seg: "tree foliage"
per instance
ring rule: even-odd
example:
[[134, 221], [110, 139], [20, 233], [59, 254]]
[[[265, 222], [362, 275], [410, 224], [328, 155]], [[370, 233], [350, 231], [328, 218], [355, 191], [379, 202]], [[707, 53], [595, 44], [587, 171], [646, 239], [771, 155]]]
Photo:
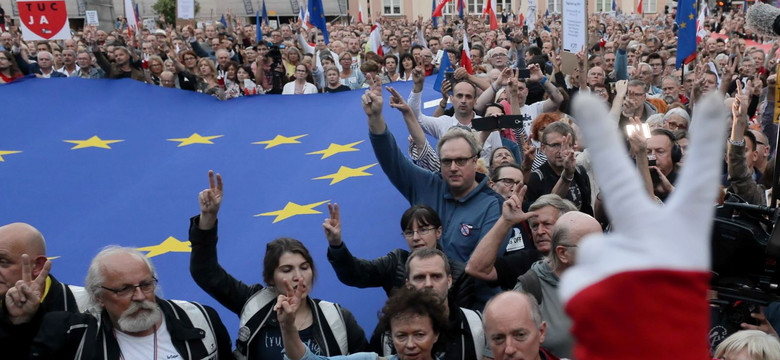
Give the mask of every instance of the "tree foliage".
[[[174, 23], [177, 17], [176, 8], [176, 0], [159, 0], [151, 7], [158, 15], [163, 15], [168, 23]], [[200, 8], [199, 2], [195, 1], [195, 12], [196, 16], [199, 12]]]

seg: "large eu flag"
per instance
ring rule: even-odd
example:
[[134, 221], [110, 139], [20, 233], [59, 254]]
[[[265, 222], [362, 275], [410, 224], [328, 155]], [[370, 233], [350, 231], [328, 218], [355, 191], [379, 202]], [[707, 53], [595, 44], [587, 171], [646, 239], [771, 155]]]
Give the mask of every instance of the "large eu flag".
[[676, 68], [680, 68], [681, 64], [687, 64], [695, 59], [697, 46], [696, 37], [696, 24], [697, 0], [679, 0], [677, 7], [676, 23], [678, 27], [678, 45], [676, 57]]
[[[20, 221], [38, 227], [46, 237], [48, 256], [54, 257], [52, 273], [66, 283], [82, 285], [90, 260], [104, 245], [115, 244], [136, 248], [145, 253], [157, 267], [165, 297], [203, 302], [217, 308], [234, 338], [239, 325], [236, 317], [199, 289], [189, 275], [188, 218], [199, 213], [197, 194], [208, 186], [208, 169], [222, 173], [225, 195], [219, 217], [218, 258], [227, 271], [246, 283], [261, 283], [265, 243], [284, 235], [301, 240], [313, 254], [318, 273], [312, 296], [337, 302], [352, 310], [369, 335], [377, 321], [377, 312], [387, 297], [381, 289], [354, 289], [340, 284], [326, 258], [327, 244], [321, 224], [328, 215], [327, 202], [340, 204], [343, 238], [355, 256], [367, 258], [382, 256], [393, 248], [406, 247], [399, 224], [400, 215], [410, 205], [394, 188], [378, 166], [369, 141], [367, 123], [360, 101], [361, 91], [297, 96], [265, 95], [221, 101], [203, 94], [154, 86], [130, 80], [30, 79], [0, 86], [0, 97], [5, 104], [0, 136], [0, 225]], [[397, 111], [385, 106], [385, 115], [402, 148], [407, 148], [405, 124]], [[430, 88], [431, 78], [422, 95], [426, 102], [441, 96]], [[412, 82], [392, 84], [404, 95], [411, 90]]]

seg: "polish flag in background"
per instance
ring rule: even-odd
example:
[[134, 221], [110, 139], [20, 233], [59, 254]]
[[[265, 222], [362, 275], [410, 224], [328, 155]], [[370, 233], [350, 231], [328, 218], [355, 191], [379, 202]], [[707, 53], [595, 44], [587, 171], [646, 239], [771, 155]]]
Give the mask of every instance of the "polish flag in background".
[[445, 5], [451, 1], [452, 0], [440, 0], [433, 12], [432, 17], [439, 17], [443, 16], [442, 12]]
[[495, 11], [496, 7], [496, 0], [486, 0], [484, 7], [483, 14], [489, 16], [490, 22], [490, 30], [494, 30], [498, 29], [498, 25]]
[[464, 29], [463, 45], [461, 59], [461, 66], [467, 70], [469, 74], [473, 74], [472, 63], [470, 57], [470, 50], [468, 40], [468, 35]]
[[371, 27], [370, 37], [369, 38], [371, 50], [380, 56], [384, 55], [382, 47], [381, 28], [378, 22]]

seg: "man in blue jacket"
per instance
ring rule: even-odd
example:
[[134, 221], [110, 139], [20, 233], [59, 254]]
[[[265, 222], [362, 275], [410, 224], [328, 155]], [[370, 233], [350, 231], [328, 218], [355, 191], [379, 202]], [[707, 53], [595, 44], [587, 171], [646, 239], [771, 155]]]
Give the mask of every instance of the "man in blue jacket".
[[[439, 139], [437, 146], [441, 162], [441, 173], [435, 173], [414, 165], [401, 151], [393, 135], [389, 132], [382, 114], [383, 100], [381, 94], [381, 86], [378, 81], [363, 95], [362, 102], [369, 121], [370, 139], [379, 163], [391, 182], [411, 204], [425, 204], [436, 210], [443, 222], [442, 249], [448, 257], [466, 263], [481, 238], [489, 231], [500, 216], [502, 200], [500, 196], [488, 187], [487, 175], [475, 172], [480, 148], [475, 138], [470, 131], [456, 127], [451, 129]], [[392, 98], [391, 107], [398, 100]], [[505, 243], [500, 249], [506, 249]]]

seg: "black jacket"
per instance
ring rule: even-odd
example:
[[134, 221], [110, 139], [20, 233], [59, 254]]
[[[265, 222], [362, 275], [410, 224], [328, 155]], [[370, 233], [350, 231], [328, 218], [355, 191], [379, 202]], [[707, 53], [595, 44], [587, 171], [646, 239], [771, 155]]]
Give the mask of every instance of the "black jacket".
[[[373, 260], [360, 259], [353, 256], [344, 242], [340, 247], [329, 246], [327, 256], [339, 280], [346, 285], [360, 288], [375, 287], [382, 287], [389, 298], [395, 290], [405, 286], [406, 280], [406, 273], [405, 264], [410, 254], [409, 250], [399, 249], [393, 250], [386, 255]], [[458, 307], [474, 308], [474, 289], [473, 279], [465, 273], [465, 264], [449, 259], [453, 283], [449, 291], [450, 301]]]
[[[577, 206], [579, 211], [593, 216], [593, 210], [591, 204], [591, 185], [585, 168], [577, 165], [573, 180], [570, 184], [569, 190], [565, 198], [571, 201]], [[555, 174], [549, 163], [550, 162], [546, 162], [531, 173], [529, 181], [527, 185], [526, 199], [532, 203], [542, 196], [551, 193], [560, 176]]]
[[45, 315], [50, 312], [67, 311], [67, 312], [80, 313], [75, 298], [69, 287], [56, 280], [53, 275], [49, 275], [50, 281], [50, 285], [49, 290], [35, 315], [28, 324], [14, 325], [9, 320], [6, 306], [4, 302], [0, 307], [0, 349], [3, 349], [3, 357], [10, 359], [22, 359], [26, 357], [36, 333], [40, 327]]
[[[42, 71], [37, 63], [31, 63], [24, 59], [19, 52], [19, 54], [14, 54], [15, 59], [21, 72], [25, 75], [33, 74], [37, 74], [41, 75]], [[53, 69], [49, 77], [54, 78], [67, 78], [67, 75], [64, 74]]]
[[[212, 229], [205, 231], [199, 229], [198, 225], [200, 220], [199, 215], [190, 219], [189, 239], [192, 247], [190, 259], [190, 271], [193, 278], [200, 287], [229, 310], [235, 313], [240, 317], [246, 303], [256, 293], [264, 289], [262, 284], [248, 285], [236, 279], [225, 271], [219, 264], [217, 260], [217, 225]], [[330, 328], [320, 308], [320, 300], [308, 298], [312, 309], [315, 329], [313, 333], [316, 341], [325, 352], [324, 356], [348, 355], [341, 353], [336, 337]], [[368, 346], [364, 332], [351, 313], [347, 309], [339, 307], [346, 327], [349, 354], [365, 351]], [[250, 321], [246, 325], [252, 333], [266, 326], [279, 326], [273, 308], [276, 302], [275, 298], [252, 316]], [[247, 344], [236, 343], [241, 347], [252, 349], [251, 343]], [[259, 358], [258, 354], [249, 353], [248, 358], [253, 359]]]
[[[475, 315], [477, 320], [470, 324], [466, 317], [463, 309], [457, 309], [457, 311], [450, 311], [448, 328], [440, 336], [434, 347], [433, 351], [437, 354], [437, 359], [442, 360], [482, 360], [487, 343], [482, 325], [482, 315], [477, 311], [471, 311], [471, 314]], [[372, 335], [370, 345], [372, 351], [377, 353], [381, 356], [388, 357], [397, 353], [388, 330], [377, 327]], [[475, 346], [476, 341], [481, 344], [481, 348]], [[476, 329], [471, 328], [476, 325]], [[474, 334], [475, 329], [478, 333]], [[475, 342], [475, 335], [477, 338]]]
[[[40, 329], [33, 342], [29, 357], [33, 359], [81, 359], [88, 360], [111, 359], [120, 359], [120, 351], [109, 316], [104, 309], [100, 320], [86, 313], [53, 312], [46, 315]], [[216, 359], [232, 359], [231, 342], [227, 331], [216, 312], [212, 308], [204, 306], [212, 326], [216, 345], [216, 349], [206, 349], [202, 341], [205, 336], [205, 331], [199, 328], [195, 328], [184, 310], [169, 300], [155, 298], [164, 316], [167, 328], [170, 334], [172, 343], [184, 360]]]

